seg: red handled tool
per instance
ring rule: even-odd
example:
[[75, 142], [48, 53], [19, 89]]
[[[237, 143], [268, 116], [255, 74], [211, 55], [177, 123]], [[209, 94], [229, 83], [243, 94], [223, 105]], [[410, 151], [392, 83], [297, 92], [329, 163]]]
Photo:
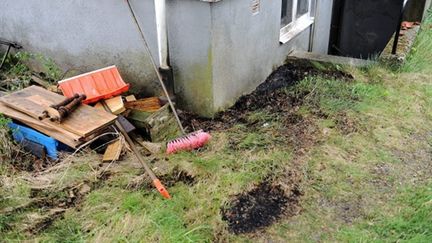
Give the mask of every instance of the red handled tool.
[[[130, 137], [122, 125], [118, 120], [115, 120], [115, 125], [125, 138], [130, 147], [142, 166], [150, 177], [153, 183], [153, 184], [162, 196], [167, 199], [170, 199], [171, 197], [169, 193], [157, 177], [141, 155]], [[103, 105], [106, 111], [111, 112], [109, 108], [106, 104], [105, 101], [102, 101], [102, 105]]]

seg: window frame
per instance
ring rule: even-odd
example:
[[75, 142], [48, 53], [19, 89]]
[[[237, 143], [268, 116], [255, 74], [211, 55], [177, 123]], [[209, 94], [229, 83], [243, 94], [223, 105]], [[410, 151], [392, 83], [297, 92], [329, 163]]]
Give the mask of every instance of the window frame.
[[[288, 24], [284, 26], [281, 26], [280, 32], [280, 36], [279, 40], [282, 44], [287, 42], [295, 36], [304, 30], [308, 27], [314, 22], [314, 18], [312, 14], [312, 4], [313, 4], [315, 0], [307, 0], [308, 2], [308, 11], [304, 14], [299, 17], [297, 17], [298, 5], [298, 1], [300, 0], [291, 0], [293, 1], [292, 12], [291, 11], [292, 17], [292, 21]], [[282, 6], [282, 0], [281, 2], [281, 8]]]

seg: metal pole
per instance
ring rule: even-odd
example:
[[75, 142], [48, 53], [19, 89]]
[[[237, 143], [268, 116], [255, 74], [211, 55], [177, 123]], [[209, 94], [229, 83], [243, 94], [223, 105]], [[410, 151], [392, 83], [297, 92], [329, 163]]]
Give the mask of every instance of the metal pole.
[[397, 49], [399, 40], [400, 30], [401, 32], [401, 27], [403, 20], [403, 16], [405, 11], [405, 7], [409, 1], [410, 0], [404, 0], [401, 7], [400, 16], [398, 21], [398, 25], [397, 25], [395, 34], [394, 41], [392, 49], [392, 54], [395, 55], [397, 54]]

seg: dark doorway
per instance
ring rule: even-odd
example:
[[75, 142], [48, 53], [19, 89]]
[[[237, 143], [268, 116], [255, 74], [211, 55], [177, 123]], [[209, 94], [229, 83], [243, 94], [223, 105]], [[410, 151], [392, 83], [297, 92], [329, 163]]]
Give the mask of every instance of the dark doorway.
[[383, 50], [394, 34], [399, 21], [404, 0], [335, 0], [333, 10], [329, 50], [329, 54], [336, 55], [367, 59], [379, 55]]

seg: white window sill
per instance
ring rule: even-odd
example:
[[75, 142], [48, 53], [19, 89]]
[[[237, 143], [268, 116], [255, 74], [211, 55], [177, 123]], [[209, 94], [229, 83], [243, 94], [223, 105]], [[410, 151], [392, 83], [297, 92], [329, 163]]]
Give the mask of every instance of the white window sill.
[[309, 26], [313, 24], [314, 20], [313, 18], [307, 18], [307, 19], [300, 21], [296, 21], [289, 29], [289, 31], [282, 31], [286, 28], [282, 28], [281, 31], [279, 41], [281, 44], [285, 44], [286, 43], [309, 27]]

